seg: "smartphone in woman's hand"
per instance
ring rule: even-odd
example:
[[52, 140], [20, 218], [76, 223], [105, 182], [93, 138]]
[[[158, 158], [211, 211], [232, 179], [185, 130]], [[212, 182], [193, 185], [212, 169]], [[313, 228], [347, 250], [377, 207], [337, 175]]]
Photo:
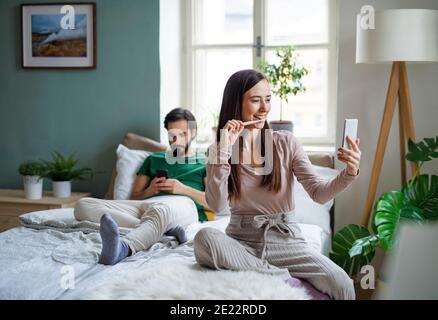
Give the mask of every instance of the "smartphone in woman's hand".
[[343, 147], [347, 149], [351, 149], [351, 147], [347, 140], [347, 136], [348, 136], [353, 140], [351, 141], [356, 141], [357, 137], [358, 121], [358, 119], [345, 119], [344, 123], [342, 147]]

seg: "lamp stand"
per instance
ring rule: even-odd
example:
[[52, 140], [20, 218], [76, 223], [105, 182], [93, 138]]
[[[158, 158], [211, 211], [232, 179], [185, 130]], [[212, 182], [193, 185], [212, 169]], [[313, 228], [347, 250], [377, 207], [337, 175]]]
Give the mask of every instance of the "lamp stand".
[[[392, 69], [386, 99], [385, 106], [378, 139], [367, 196], [361, 222], [364, 227], [368, 227], [371, 212], [373, 208], [378, 181], [381, 171], [385, 150], [391, 126], [397, 98], [399, 101], [399, 125], [400, 147], [401, 180], [402, 184], [406, 184], [406, 165], [405, 154], [407, 139], [409, 138], [415, 142], [415, 135], [413, 122], [412, 109], [408, 83], [406, 63], [397, 61], [392, 63]], [[416, 163], [411, 162], [411, 168], [412, 176], [418, 169]]]

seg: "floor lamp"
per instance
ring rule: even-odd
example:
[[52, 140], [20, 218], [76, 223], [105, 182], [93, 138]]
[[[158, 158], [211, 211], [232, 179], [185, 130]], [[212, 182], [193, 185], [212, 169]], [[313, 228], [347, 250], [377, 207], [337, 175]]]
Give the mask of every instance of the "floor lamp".
[[[392, 63], [392, 67], [383, 115], [365, 204], [362, 216], [361, 224], [367, 228], [373, 207], [378, 181], [381, 171], [386, 146], [390, 130], [397, 99], [399, 108], [399, 125], [401, 176], [402, 184], [406, 183], [406, 162], [405, 158], [407, 139], [416, 140], [413, 122], [412, 109], [408, 81], [406, 62], [438, 62], [438, 10], [412, 9], [381, 10], [374, 12], [374, 25], [364, 23], [362, 15], [357, 15], [356, 59], [356, 63]], [[411, 164], [412, 175], [417, 169], [416, 165]]]

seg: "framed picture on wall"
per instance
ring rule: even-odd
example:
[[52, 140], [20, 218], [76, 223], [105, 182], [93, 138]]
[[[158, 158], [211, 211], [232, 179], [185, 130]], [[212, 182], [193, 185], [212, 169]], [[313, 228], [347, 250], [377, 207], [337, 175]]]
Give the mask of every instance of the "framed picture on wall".
[[94, 69], [96, 65], [96, 12], [95, 3], [43, 3], [39, 4], [21, 4], [22, 46], [22, 68], [67, 68]]

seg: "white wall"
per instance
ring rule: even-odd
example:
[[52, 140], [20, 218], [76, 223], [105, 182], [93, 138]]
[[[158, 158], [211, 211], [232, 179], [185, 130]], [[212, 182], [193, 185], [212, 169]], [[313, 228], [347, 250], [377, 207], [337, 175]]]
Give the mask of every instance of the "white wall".
[[[339, 0], [339, 47], [338, 76], [338, 106], [336, 118], [337, 126], [336, 142], [341, 141], [343, 119], [355, 117], [359, 119], [359, 130], [358, 134], [361, 139], [362, 160], [360, 177], [354, 185], [336, 198], [336, 231], [349, 223], [360, 223], [375, 151], [390, 73], [391, 65], [356, 65], [355, 60], [356, 16], [363, 5], [372, 5], [376, 9], [419, 8], [438, 9], [438, 0]], [[180, 0], [160, 0], [160, 50], [161, 72], [161, 141], [167, 144], [167, 136], [162, 124], [165, 114], [175, 107], [187, 107], [180, 104], [184, 99], [184, 93], [182, 88], [184, 60], [182, 35], [184, 23], [181, 12], [183, 8]], [[434, 64], [408, 65], [409, 79], [417, 139], [438, 135], [438, 63]], [[400, 188], [400, 172], [397, 112], [394, 121], [386, 151], [384, 162], [377, 192], [377, 196], [387, 191]], [[425, 165], [426, 172], [438, 174], [437, 162], [435, 160], [433, 169], [432, 164]], [[343, 163], [337, 162], [337, 167], [342, 169]]]
[[168, 145], [167, 132], [163, 125], [164, 118], [167, 113], [174, 108], [179, 107], [186, 107], [181, 105], [181, 101], [183, 101], [182, 93], [183, 61], [183, 34], [184, 26], [182, 10], [183, 10], [182, 1], [178, 0], [160, 0], [160, 72], [161, 76], [160, 85], [160, 133], [161, 143]]
[[[361, 165], [361, 176], [355, 184], [336, 199], [336, 231], [349, 223], [360, 223], [368, 187], [386, 95], [390, 73], [391, 65], [355, 65], [356, 16], [363, 5], [372, 5], [376, 10], [383, 9], [412, 8], [438, 9], [438, 0], [340, 0], [339, 29], [338, 96], [337, 127], [337, 146], [342, 139], [342, 123], [345, 118], [359, 118], [359, 130], [358, 135], [361, 139], [362, 160]], [[417, 140], [438, 135], [438, 63], [433, 64], [408, 64], [408, 73], [413, 109], [414, 122]], [[400, 179], [399, 145], [398, 134], [398, 113], [396, 112], [385, 154], [385, 158], [377, 192], [377, 198], [384, 192], [399, 188], [401, 184]], [[438, 174], [438, 165], [436, 161], [425, 166], [424, 172]], [[343, 164], [338, 162], [336, 167], [341, 168]]]

